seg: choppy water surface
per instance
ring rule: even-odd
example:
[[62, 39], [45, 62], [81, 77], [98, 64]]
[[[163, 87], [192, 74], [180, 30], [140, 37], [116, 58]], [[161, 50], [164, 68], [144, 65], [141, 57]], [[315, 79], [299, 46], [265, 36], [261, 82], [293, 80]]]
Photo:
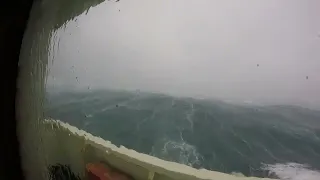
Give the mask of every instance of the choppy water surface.
[[313, 180], [320, 176], [320, 160], [320, 111], [291, 106], [254, 106], [229, 104], [222, 101], [210, 100], [201, 100], [189, 98], [178, 98], [160, 94], [112, 91], [102, 91], [80, 92], [69, 92], [49, 94], [46, 112], [47, 117], [62, 120], [103, 138], [117, 145], [122, 145], [129, 148], [167, 160], [182, 163], [197, 168], [204, 168], [228, 173], [240, 172], [246, 175], [265, 177], [279, 177], [285, 179]]

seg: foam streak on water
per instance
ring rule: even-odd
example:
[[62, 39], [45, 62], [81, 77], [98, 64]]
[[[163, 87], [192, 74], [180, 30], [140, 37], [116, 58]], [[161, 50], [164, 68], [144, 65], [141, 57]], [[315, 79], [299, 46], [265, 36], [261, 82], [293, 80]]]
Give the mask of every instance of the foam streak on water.
[[[198, 165], [198, 166], [202, 164], [203, 159], [202, 155], [197, 151], [196, 147], [187, 143], [183, 141], [175, 141], [166, 139], [162, 139], [160, 144], [163, 144], [161, 148], [154, 147], [152, 148], [152, 152], [150, 154], [164, 159], [177, 162], [183, 164], [191, 166]], [[160, 153], [159, 149], [161, 149]]]
[[320, 172], [309, 169], [311, 168], [307, 165], [306, 165], [290, 162], [292, 163], [281, 164], [279, 163], [271, 165], [269, 164], [263, 164], [262, 169], [265, 170], [269, 171], [270, 174], [274, 174], [282, 180], [319, 180], [320, 178]]
[[[276, 175], [287, 180], [320, 180], [318, 171], [320, 170], [320, 120], [320, 111], [291, 106], [263, 106], [227, 104], [217, 100], [202, 100], [190, 98], [174, 97], [159, 94], [141, 93], [137, 97], [136, 93], [115, 91], [93, 91], [88, 92], [49, 94], [45, 115], [48, 118], [61, 120], [112, 142], [116, 145], [120, 145], [167, 160], [182, 163], [197, 168], [203, 168], [227, 173], [240, 172], [246, 176], [268, 177], [266, 173], [270, 172], [272, 177]], [[300, 164], [283, 164], [287, 162], [295, 162]], [[267, 164], [262, 167], [266, 170], [261, 170], [261, 163]], [[302, 165], [307, 163], [310, 167]]]

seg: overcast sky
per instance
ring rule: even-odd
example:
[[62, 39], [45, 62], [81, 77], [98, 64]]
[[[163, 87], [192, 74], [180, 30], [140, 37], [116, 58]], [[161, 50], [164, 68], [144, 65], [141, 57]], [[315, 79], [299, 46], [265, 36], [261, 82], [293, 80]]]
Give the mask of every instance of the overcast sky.
[[220, 0], [119, 0], [121, 2], [107, 1], [83, 14], [60, 29], [53, 39], [55, 45], [53, 65], [51, 65], [50, 82], [59, 85], [97, 88], [136, 89], [160, 92], [183, 96], [210, 97], [219, 98], [225, 100], [284, 103], [296, 103], [320, 106], [320, 0]]

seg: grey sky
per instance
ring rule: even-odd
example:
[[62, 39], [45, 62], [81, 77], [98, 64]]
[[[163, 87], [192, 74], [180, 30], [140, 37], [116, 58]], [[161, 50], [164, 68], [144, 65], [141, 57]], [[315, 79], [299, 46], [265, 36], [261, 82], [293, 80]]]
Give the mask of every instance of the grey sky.
[[212, 0], [122, 0], [118, 3], [107, 1], [78, 17], [76, 21], [70, 22], [56, 34], [54, 41], [59, 43], [59, 50], [56, 46], [54, 63], [51, 67], [51, 76], [56, 77], [54, 83], [82, 87], [89, 86], [93, 88], [100, 87], [123, 89], [139, 89], [147, 91], [154, 91], [186, 96], [209, 97], [220, 98], [225, 100], [286, 103], [301, 103], [309, 106], [320, 105], [320, 0], [265, 0], [261, 1], [251, 0], [222, 0], [218, 1]]

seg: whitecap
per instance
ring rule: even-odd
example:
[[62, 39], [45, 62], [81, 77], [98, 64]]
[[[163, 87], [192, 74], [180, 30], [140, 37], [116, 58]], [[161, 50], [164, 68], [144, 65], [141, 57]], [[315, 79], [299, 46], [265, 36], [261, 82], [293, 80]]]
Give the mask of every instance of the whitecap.
[[269, 171], [269, 174], [273, 174], [275, 175], [282, 180], [319, 180], [320, 178], [320, 172], [315, 170], [312, 170], [310, 166], [305, 164], [301, 164], [290, 162], [291, 163], [279, 164], [281, 163], [273, 164], [263, 164], [262, 168], [260, 169], [264, 170]]

